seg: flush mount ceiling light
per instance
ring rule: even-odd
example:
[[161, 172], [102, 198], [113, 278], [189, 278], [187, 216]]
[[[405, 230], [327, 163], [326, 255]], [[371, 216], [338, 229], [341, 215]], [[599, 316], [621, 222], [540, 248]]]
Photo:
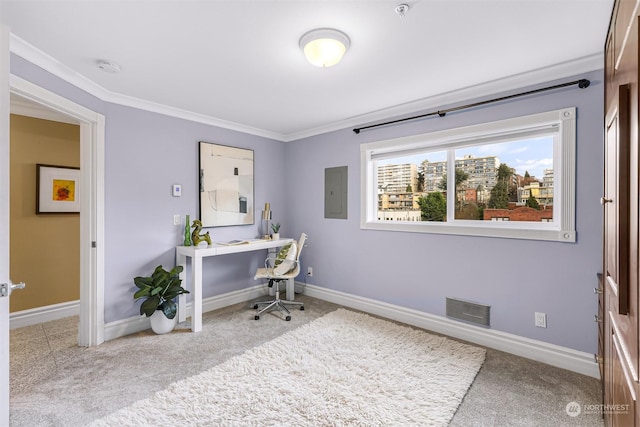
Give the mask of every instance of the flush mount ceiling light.
[[97, 63], [97, 67], [103, 71], [109, 73], [114, 74], [118, 73], [122, 70], [121, 69], [120, 65], [114, 62], [105, 60], [98, 60]]
[[338, 30], [327, 28], [321, 28], [312, 30], [304, 34], [300, 40], [300, 47], [304, 52], [306, 59], [313, 65], [319, 67], [330, 67], [338, 63], [346, 52], [350, 45], [350, 40], [346, 34]]

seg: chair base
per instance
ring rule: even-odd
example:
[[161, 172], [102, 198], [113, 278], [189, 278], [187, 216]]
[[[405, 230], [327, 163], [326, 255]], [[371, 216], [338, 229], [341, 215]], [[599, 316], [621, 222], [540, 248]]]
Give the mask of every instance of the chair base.
[[286, 305], [291, 305], [298, 306], [302, 312], [304, 309], [304, 303], [298, 302], [283, 301], [279, 297], [279, 292], [280, 291], [276, 290], [275, 300], [264, 301], [255, 303], [253, 307], [255, 309], [259, 309], [260, 305], [268, 304], [259, 310], [254, 317], [255, 320], [259, 320], [261, 314], [271, 309], [276, 308], [286, 314], [285, 318], [286, 322], [291, 320], [291, 314], [289, 310]]

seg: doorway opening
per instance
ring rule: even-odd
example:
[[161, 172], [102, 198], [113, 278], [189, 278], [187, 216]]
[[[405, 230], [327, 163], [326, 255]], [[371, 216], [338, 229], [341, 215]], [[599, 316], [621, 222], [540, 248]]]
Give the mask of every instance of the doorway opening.
[[32, 116], [53, 120], [76, 124], [80, 126], [80, 176], [79, 180], [80, 208], [80, 297], [78, 346], [94, 346], [104, 342], [104, 132], [104, 116], [16, 76], [10, 76], [10, 91], [12, 100], [20, 101], [22, 107], [30, 106]]
[[[76, 177], [79, 173], [80, 161], [79, 125], [51, 119], [44, 119], [31, 113], [34, 106], [12, 96], [11, 101], [10, 134], [10, 269], [12, 277], [29, 285], [20, 292], [15, 292], [10, 300], [11, 329], [18, 327], [79, 314], [79, 265], [79, 223], [80, 219], [77, 204], [82, 195], [78, 193]], [[38, 196], [44, 200], [37, 203]]]

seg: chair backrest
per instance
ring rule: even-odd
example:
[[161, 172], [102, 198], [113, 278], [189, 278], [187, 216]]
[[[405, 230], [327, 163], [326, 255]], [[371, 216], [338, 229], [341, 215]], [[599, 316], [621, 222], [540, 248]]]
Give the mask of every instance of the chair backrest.
[[303, 232], [300, 237], [297, 243], [297, 250], [296, 261], [299, 261], [299, 258], [305, 243], [308, 236]]

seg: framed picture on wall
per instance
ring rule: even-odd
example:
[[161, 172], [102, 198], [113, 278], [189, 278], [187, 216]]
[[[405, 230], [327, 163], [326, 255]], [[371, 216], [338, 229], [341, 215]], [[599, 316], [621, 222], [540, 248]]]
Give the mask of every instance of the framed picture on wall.
[[80, 213], [80, 188], [79, 183], [80, 173], [80, 169], [76, 167], [58, 166], [51, 165], [37, 164], [36, 175], [36, 214], [76, 213]]
[[203, 227], [246, 225], [254, 224], [254, 150], [233, 147], [200, 141], [199, 146], [200, 165], [199, 174], [200, 198], [200, 219]]

